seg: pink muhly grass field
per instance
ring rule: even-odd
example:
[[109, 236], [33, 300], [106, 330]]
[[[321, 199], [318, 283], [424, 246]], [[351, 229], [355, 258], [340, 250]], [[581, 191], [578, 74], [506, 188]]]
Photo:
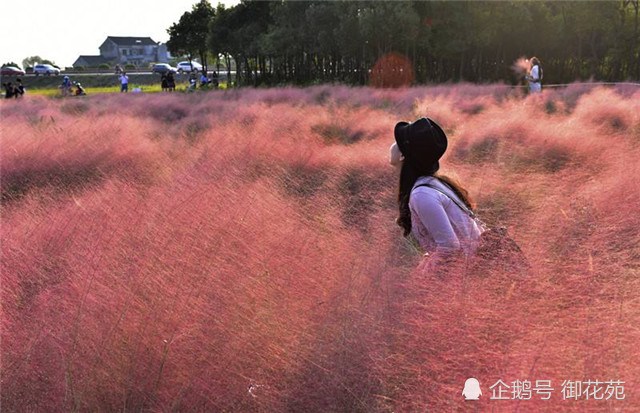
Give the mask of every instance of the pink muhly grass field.
[[[457, 411], [475, 405], [479, 411], [640, 411], [640, 293], [640, 164], [640, 91], [575, 86], [524, 98], [501, 86], [458, 85], [389, 90], [335, 86], [218, 92], [195, 95], [94, 96], [64, 100], [31, 97], [15, 102], [1, 102], [2, 297], [1, 403], [2, 411]], [[489, 223], [507, 226], [528, 257], [532, 268], [525, 279], [502, 271], [471, 275], [458, 266], [439, 278], [414, 271], [421, 258], [395, 225], [397, 172], [386, 163], [395, 122], [429, 115], [449, 133], [449, 149], [441, 163], [443, 173], [460, 179], [478, 202], [478, 213]], [[625, 400], [561, 400], [564, 380], [624, 380]], [[551, 400], [491, 400], [489, 387], [500, 379], [508, 384], [516, 380], [552, 380]], [[478, 378], [483, 394], [478, 402], [463, 401], [462, 389], [468, 377]]]

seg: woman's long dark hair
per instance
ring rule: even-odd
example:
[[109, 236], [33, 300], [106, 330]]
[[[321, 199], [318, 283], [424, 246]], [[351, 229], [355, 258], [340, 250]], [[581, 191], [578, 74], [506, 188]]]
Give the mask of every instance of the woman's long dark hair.
[[444, 175], [438, 174], [439, 164], [437, 162], [428, 168], [420, 167], [409, 162], [405, 159], [402, 165], [400, 174], [398, 200], [399, 210], [399, 215], [396, 221], [399, 226], [403, 228], [403, 232], [405, 237], [409, 235], [411, 231], [411, 214], [409, 206], [409, 202], [411, 191], [417, 179], [423, 176], [433, 176], [438, 179], [451, 188], [464, 204], [472, 210], [476, 207], [467, 190], [463, 188], [459, 182]]
[[541, 79], [542, 79], [543, 75], [543, 71], [540, 60], [536, 57], [532, 57], [531, 59], [532, 67], [536, 65], [538, 66], [538, 78]]

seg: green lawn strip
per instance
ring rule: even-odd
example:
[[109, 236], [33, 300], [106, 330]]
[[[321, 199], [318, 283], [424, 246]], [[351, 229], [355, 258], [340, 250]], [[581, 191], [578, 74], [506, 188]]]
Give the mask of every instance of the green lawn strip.
[[[100, 87], [86, 87], [84, 88], [87, 94], [88, 95], [108, 93], [120, 93], [120, 86], [104, 86]], [[59, 88], [47, 88], [45, 89], [35, 89], [27, 90], [27, 94], [32, 95], [55, 97], [61, 96], [61, 92]], [[140, 88], [143, 93], [155, 93], [162, 92], [160, 84], [148, 85], [143, 85], [129, 84], [129, 93], [132, 93], [135, 88]], [[182, 92], [186, 91], [187, 85], [183, 83], [176, 86], [176, 92]], [[226, 83], [221, 83], [218, 89], [226, 89], [227, 87]]]

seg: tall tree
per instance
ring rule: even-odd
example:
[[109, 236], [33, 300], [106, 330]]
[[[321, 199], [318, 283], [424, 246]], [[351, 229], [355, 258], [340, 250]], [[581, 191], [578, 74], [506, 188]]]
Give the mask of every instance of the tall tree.
[[270, 2], [244, 0], [239, 4], [227, 10], [219, 4], [217, 14], [209, 25], [207, 39], [209, 50], [215, 55], [222, 55], [227, 62], [228, 72], [228, 79], [230, 79], [230, 65], [232, 56], [236, 66], [236, 84], [244, 83], [255, 84], [260, 83], [258, 73], [264, 76], [265, 68], [263, 54], [262, 37], [266, 32], [271, 20]]
[[266, 33], [271, 20], [270, 7], [268, 2], [252, 0], [245, 0], [235, 7], [235, 19], [236, 29], [233, 37], [233, 41], [235, 48], [235, 54], [236, 64], [241, 63], [245, 77], [247, 83], [252, 83], [256, 86], [260, 81], [260, 76], [264, 76], [265, 65], [262, 50], [262, 38]]
[[316, 34], [309, 37], [309, 48], [314, 66], [314, 72], [323, 80], [330, 79], [335, 76], [338, 68], [339, 52], [338, 43], [335, 34], [335, 23], [340, 17], [338, 3], [332, 2], [314, 2], [305, 10], [305, 23], [309, 32]]
[[[224, 58], [227, 71], [227, 79], [230, 86], [231, 83], [231, 60], [233, 49], [231, 42], [231, 36], [234, 29], [231, 24], [233, 9], [226, 9], [223, 3], [219, 3], [214, 17], [209, 23], [208, 32], [206, 39], [207, 48], [213, 55], [218, 57], [218, 62], [220, 57]], [[220, 68], [218, 63], [217, 71], [219, 72]]]
[[[564, 82], [588, 78], [614, 80], [640, 78], [640, 53], [639, 0], [610, 0], [594, 2], [574, 1], [458, 1], [454, 2], [394, 1], [288, 1], [261, 2], [254, 0], [242, 0], [239, 4], [227, 9], [219, 5], [208, 29], [208, 50], [225, 58], [229, 69], [232, 55], [237, 66], [238, 80], [245, 84], [264, 82], [275, 83], [308, 83], [320, 81], [340, 81], [355, 84], [365, 84], [375, 74], [390, 73], [389, 82], [376, 83], [384, 85], [398, 85], [398, 79], [410, 70], [418, 83], [458, 80], [490, 82], [519, 80], [511, 71], [512, 64], [522, 56], [536, 56], [542, 60], [545, 82]], [[182, 41], [178, 36], [190, 32], [192, 23], [184, 23], [189, 30], [176, 30], [176, 45]]]
[[54, 65], [56, 64], [52, 61], [47, 59], [44, 59], [39, 56], [35, 55], [36, 56], [31, 56], [26, 58], [22, 60], [22, 67], [24, 68], [31, 67], [36, 64], [49, 64]]
[[630, 19], [633, 23], [627, 24], [630, 28], [626, 30], [626, 33], [624, 37], [625, 45], [623, 53], [627, 52], [626, 55], [623, 59], [628, 67], [628, 77], [634, 76], [636, 80], [640, 80], [640, 6], [640, 0], [622, 0], [622, 6], [623, 10], [622, 15], [623, 22], [628, 22]]
[[190, 62], [196, 56], [200, 58], [201, 62], [206, 71], [207, 65], [207, 38], [209, 22], [215, 17], [215, 10], [211, 5], [208, 0], [201, 0], [193, 6], [192, 10], [184, 13], [178, 22], [173, 24], [167, 31], [170, 37], [167, 46], [171, 54], [186, 55]]
[[306, 10], [312, 4], [307, 2], [279, 2], [272, 3], [271, 12], [273, 20], [273, 24], [265, 38], [269, 48], [269, 54], [274, 55], [274, 63], [279, 76], [276, 77], [276, 81], [292, 81], [298, 83], [303, 83], [306, 75], [305, 65], [308, 52], [311, 47], [309, 43], [309, 32], [306, 26]]

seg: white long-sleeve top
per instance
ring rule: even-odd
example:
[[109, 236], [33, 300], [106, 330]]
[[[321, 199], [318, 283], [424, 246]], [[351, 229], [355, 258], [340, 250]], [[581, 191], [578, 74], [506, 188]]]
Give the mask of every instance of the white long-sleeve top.
[[430, 176], [425, 176], [418, 179], [414, 185], [410, 197], [409, 205], [411, 213], [412, 227], [412, 233], [425, 252], [435, 252], [439, 251], [450, 252], [462, 249], [466, 255], [473, 254], [477, 246], [481, 230], [472, 218], [447, 196], [429, 187], [419, 185], [427, 183], [462, 202], [451, 189], [434, 177]]
[[535, 65], [531, 68], [530, 73], [530, 77], [531, 81], [535, 82], [539, 82], [540, 81], [539, 70], [539, 66], [537, 65]]
[[528, 78], [529, 82], [529, 88], [531, 92], [540, 92], [541, 88], [540, 69], [538, 65], [536, 65], [531, 68]]

